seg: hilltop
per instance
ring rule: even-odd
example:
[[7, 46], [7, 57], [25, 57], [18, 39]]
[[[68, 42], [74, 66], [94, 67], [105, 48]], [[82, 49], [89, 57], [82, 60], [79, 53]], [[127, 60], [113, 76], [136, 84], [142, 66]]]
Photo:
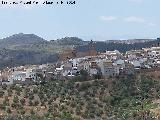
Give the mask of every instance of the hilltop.
[[0, 39], [0, 68], [3, 68], [7, 66], [15, 66], [29, 64], [39, 64], [51, 62], [52, 63], [56, 61], [57, 61], [58, 57], [57, 53], [58, 53], [68, 48], [79, 45], [83, 45], [84, 41], [76, 37], [66, 37], [61, 39], [48, 41], [36, 35], [32, 34], [26, 34], [20, 33], [4, 38], [5, 39]]
[[9, 45], [16, 45], [31, 44], [38, 43], [46, 41], [47, 40], [45, 40], [42, 38], [34, 34], [28, 34], [18, 33], [20, 34], [15, 34], [11, 36], [1, 39], [0, 38], [0, 43], [4, 44], [3, 45], [3, 47]]
[[83, 40], [77, 37], [66, 37], [64, 38], [63, 38], [52, 41], [53, 42], [56, 44], [61, 45], [76, 45], [74, 46], [80, 45], [84, 45], [88, 43], [87, 41], [83, 41]]

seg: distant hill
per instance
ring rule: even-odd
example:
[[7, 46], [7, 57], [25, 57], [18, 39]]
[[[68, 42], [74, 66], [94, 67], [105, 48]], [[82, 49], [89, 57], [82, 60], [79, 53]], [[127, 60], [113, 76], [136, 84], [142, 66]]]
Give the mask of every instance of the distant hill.
[[51, 63], [57, 61], [58, 57], [57, 53], [58, 53], [66, 49], [74, 46], [74, 47], [82, 45], [85, 45], [86, 42], [76, 37], [66, 37], [61, 39], [48, 41], [36, 35], [32, 34], [26, 34], [20, 33], [4, 38], [5, 39], [0, 39], [0, 68], [3, 68], [7, 66], [16, 66], [28, 64], [34, 64]]
[[[109, 42], [103, 41], [99, 41], [95, 42], [96, 50], [99, 52], [105, 52], [107, 50], [111, 51], [114, 50], [119, 50], [119, 51], [124, 53], [125, 52], [131, 50], [135, 50], [144, 48], [149, 47], [156, 46], [160, 43], [160, 39], [151, 40], [147, 40], [143, 41], [145, 40], [142, 41], [144, 42], [140, 41], [138, 43], [137, 39], [135, 41], [129, 42], [121, 42], [117, 40], [115, 41]], [[85, 46], [79, 46], [77, 47], [77, 51], [83, 52], [88, 51], [89, 46], [87, 45], [83, 45]]]
[[74, 46], [81, 45], [85, 45], [89, 42], [88, 41], [84, 41], [81, 39], [77, 37], [66, 37], [64, 38], [63, 38], [52, 41], [50, 42], [53, 42], [59, 45], [76, 45]]
[[18, 33], [20, 34], [16, 34], [5, 38], [0, 40], [0, 43], [3, 43], [4, 47], [6, 45], [13, 44], [11, 45], [16, 44], [32, 44], [42, 42], [43, 42], [47, 41], [42, 38], [36, 35], [32, 34], [28, 34]]
[[11, 67], [23, 65], [32, 64], [38, 64], [49, 63], [53, 63], [58, 60], [58, 55], [56, 53], [52, 53], [48, 54], [46, 53], [33, 51], [19, 50], [13, 50], [1, 49], [0, 52], [0, 69], [3, 68], [7, 67]]
[[[28, 64], [38, 64], [50, 62], [56, 62], [58, 58], [58, 53], [67, 49], [68, 48], [72, 48], [74, 47], [77, 51], [78, 52], [87, 52], [89, 47], [88, 44], [91, 41], [85, 41], [77, 37], [66, 37], [61, 39], [53, 40], [48, 41], [36, 35], [32, 34], [26, 34], [20, 33], [4, 38], [5, 39], [0, 39], [0, 68], [3, 68], [7, 66], [16, 66]], [[156, 40], [150, 39], [134, 39], [132, 40], [121, 40], [99, 41], [95, 41], [96, 50], [99, 52], [103, 52], [106, 50], [118, 50], [121, 52], [125, 52], [129, 50], [136, 49], [140, 49], [146, 47], [151, 47], [152, 45], [156, 45], [160, 43], [160, 39], [154, 39]]]
[[20, 33], [4, 38], [5, 39], [0, 39], [0, 49], [4, 49], [3, 48], [11, 50], [21, 50], [34, 51], [38, 52], [53, 53], [57, 53], [61, 51], [62, 51], [68, 47], [70, 47], [82, 45], [86, 45], [88, 43], [77, 37], [67, 37], [60, 39], [48, 41], [36, 35], [32, 34], [26, 34]]
[[153, 41], [156, 39], [128, 39], [126, 40], [107, 40], [104, 42], [111, 43], [123, 43], [128, 44], [141, 43]]

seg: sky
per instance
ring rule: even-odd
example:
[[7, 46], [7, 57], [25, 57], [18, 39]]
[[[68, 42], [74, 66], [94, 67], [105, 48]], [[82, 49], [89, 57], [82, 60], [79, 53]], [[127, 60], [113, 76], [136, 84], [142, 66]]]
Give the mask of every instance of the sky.
[[[0, 0], [0, 39], [14, 34], [21, 33], [32, 33], [37, 35], [47, 40], [52, 40], [68, 36], [73, 36], [81, 38], [84, 40], [91, 40], [89, 39], [97, 40], [120, 39], [150, 38], [155, 38], [159, 37], [160, 29], [160, 15], [159, 13], [160, 9], [159, 4], [160, 6], [160, 0], [77, 0], [75, 5], [60, 4], [46, 5], [41, 4], [35, 5], [2, 5], [2, 1]], [[60, 0], [49, 0], [47, 1], [60, 2]], [[45, 0], [34, 0], [41, 3]], [[17, 1], [21, 1], [19, 0], [9, 0], [10, 2]], [[63, 0], [64, 4], [68, 0]], [[21, 0], [24, 2], [28, 0]], [[3, 0], [4, 1], [8, 0]]]

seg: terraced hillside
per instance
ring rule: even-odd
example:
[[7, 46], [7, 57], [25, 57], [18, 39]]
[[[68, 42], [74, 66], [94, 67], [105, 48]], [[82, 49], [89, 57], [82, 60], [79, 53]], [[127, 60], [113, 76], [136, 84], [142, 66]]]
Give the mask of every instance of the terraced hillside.
[[160, 83], [158, 79], [153, 79], [149, 76], [142, 75], [132, 76], [125, 76], [117, 78], [112, 78], [104, 80], [98, 80], [86, 81], [82, 75], [81, 75], [71, 80], [65, 81], [58, 80], [46, 81], [42, 82], [44, 83], [34, 85], [26, 86], [7, 86], [3, 85], [0, 91], [0, 109], [1, 119], [14, 120], [30, 120], [35, 119], [50, 120], [48, 119], [57, 120], [140, 120], [144, 119], [149, 120], [157, 120], [160, 118], [155, 118], [155, 112], [152, 111], [158, 107], [158, 103], [152, 102], [160, 98]]

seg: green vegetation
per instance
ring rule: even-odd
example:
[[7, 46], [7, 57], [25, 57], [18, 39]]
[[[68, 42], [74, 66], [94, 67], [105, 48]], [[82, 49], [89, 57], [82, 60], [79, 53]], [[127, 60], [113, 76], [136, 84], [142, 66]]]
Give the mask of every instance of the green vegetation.
[[68, 48], [70, 48], [74, 46], [81, 45], [85, 44], [85, 42], [80, 39], [76, 37], [66, 37], [61, 39], [55, 40], [47, 41], [33, 34], [25, 34], [19, 33], [21, 34], [16, 34], [12, 36], [2, 39], [0, 39], [0, 69], [7, 67], [20, 66], [20, 65], [33, 64], [52, 63], [56, 62], [58, 59], [58, 53], [63, 51]]
[[[88, 41], [83, 41], [82, 39], [75, 37], [66, 37], [61, 39], [48, 41], [44, 39], [33, 34], [27, 34], [19, 33], [21, 34], [16, 34], [6, 38], [2, 39], [0, 39], [0, 68], [10, 67], [23, 65], [30, 64], [34, 64], [51, 63], [56, 62], [58, 58], [58, 53], [63, 51], [74, 46], [78, 53], [79, 52], [87, 52], [89, 48], [88, 43], [90, 42]], [[107, 50], [118, 50], [121, 52], [125, 52], [129, 50], [145, 48], [146, 47], [150, 47], [151, 45], [155, 45], [159, 43], [160, 39], [156, 39], [158, 40], [149, 41], [142, 43], [128, 44], [108, 42], [103, 41], [99, 41], [95, 43], [96, 49], [99, 52], [103, 52]]]
[[[120, 77], [115, 79], [105, 80], [93, 80], [91, 81], [78, 79], [76, 78], [68, 81], [56, 80], [48, 81], [42, 84], [29, 86], [17, 86], [13, 85], [1, 90], [1, 98], [3, 101], [0, 105], [0, 110], [2, 114], [1, 119], [6, 120], [47, 120], [51, 119], [56, 120], [82, 120], [86, 119], [91, 120], [95, 119], [98, 120], [100, 119], [105, 120], [140, 120], [144, 119], [149, 120], [156, 120], [153, 116], [155, 115], [149, 110], [157, 108], [157, 104], [153, 103], [153, 100], [159, 99], [160, 95], [160, 82], [157, 80], [155, 80], [150, 77], [142, 75], [141, 76], [137, 75], [137, 77], [133, 76]], [[7, 94], [12, 91], [12, 95]], [[82, 71], [83, 74], [85, 75], [85, 71]], [[16, 94], [18, 90], [20, 93]], [[80, 77], [83, 78], [83, 76]]]

